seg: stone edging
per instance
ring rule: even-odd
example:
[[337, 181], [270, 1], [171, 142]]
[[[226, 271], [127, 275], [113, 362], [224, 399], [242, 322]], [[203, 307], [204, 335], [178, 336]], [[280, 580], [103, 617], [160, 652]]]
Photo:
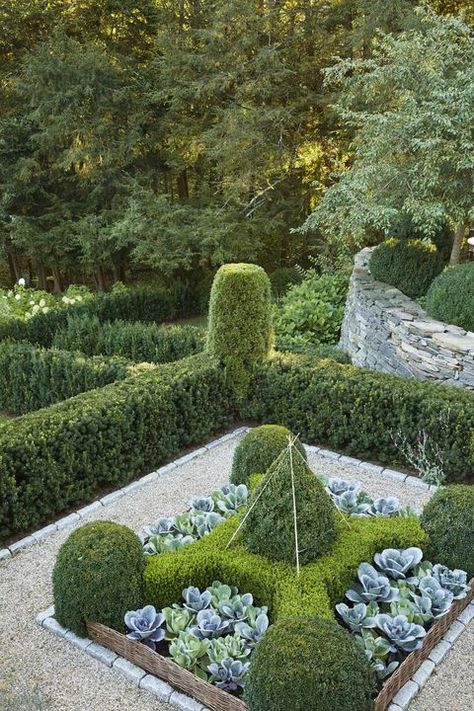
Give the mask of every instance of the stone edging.
[[[86, 638], [79, 637], [72, 632], [62, 627], [54, 617], [54, 605], [45, 611], [38, 614], [36, 618], [37, 624], [64, 639], [74, 646], [84, 651], [90, 656], [117, 671], [139, 688], [147, 690], [159, 700], [170, 704], [181, 711], [210, 711], [205, 706], [188, 696], [175, 690], [169, 684], [158, 678], [147, 673], [136, 665], [103, 646]], [[434, 647], [429, 656], [421, 665], [414, 675], [399, 691], [388, 708], [388, 711], [405, 711], [411, 702], [427, 682], [435, 669], [441, 662], [474, 617], [474, 602], [471, 602], [453, 623], [440, 642]]]
[[[0, 550], [0, 562], [8, 560], [23, 550], [44, 540], [57, 531], [72, 527], [77, 523], [85, 520], [88, 514], [114, 503], [123, 496], [139, 489], [170, 471], [204, 454], [208, 451], [252, 429], [246, 426], [242, 426], [208, 443], [144, 476], [137, 480], [66, 516], [51, 524], [44, 527]], [[310, 445], [305, 445], [308, 452], [316, 453], [320, 456], [358, 467], [364, 471], [390, 478], [419, 489], [435, 491], [437, 487], [428, 485], [416, 477], [401, 472], [352, 457], [343, 455], [334, 451]]]

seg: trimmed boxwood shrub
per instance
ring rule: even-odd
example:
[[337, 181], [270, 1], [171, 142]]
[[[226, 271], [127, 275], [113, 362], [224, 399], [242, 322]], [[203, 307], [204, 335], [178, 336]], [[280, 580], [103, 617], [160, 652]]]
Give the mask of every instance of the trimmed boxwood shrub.
[[414, 443], [420, 432], [426, 431], [443, 452], [444, 470], [448, 481], [461, 481], [471, 478], [474, 467], [474, 442], [470, 440], [474, 430], [474, 394], [467, 391], [385, 374], [327, 361], [313, 361], [294, 355], [280, 355], [257, 368], [249, 385], [248, 396], [241, 409], [243, 419], [259, 422], [279, 422], [300, 435], [303, 442], [316, 442], [361, 458], [393, 464], [401, 460], [392, 436], [399, 431]]
[[335, 622], [315, 617], [306, 616], [281, 621], [271, 626], [257, 645], [252, 657], [246, 683], [244, 698], [251, 711], [335, 711], [369, 711], [373, 708], [372, 696], [375, 691], [375, 678], [369, 662], [352, 635]]
[[20, 415], [48, 406], [86, 391], [129, 377], [133, 372], [134, 365], [127, 360], [116, 356], [110, 357], [98, 356], [87, 358], [79, 354], [66, 351], [36, 347], [27, 342], [8, 342], [0, 342], [0, 410], [11, 414]]
[[256, 503], [249, 514], [244, 527], [244, 536], [245, 544], [251, 552], [263, 555], [272, 560], [279, 560], [296, 565], [296, 545], [294, 529], [294, 516], [290, 461], [293, 460], [293, 466], [299, 556], [301, 565], [309, 563], [327, 552], [335, 541], [337, 536], [336, 509], [323, 485], [297, 455], [297, 451], [287, 448], [278, 466], [270, 470], [255, 490], [252, 499]]
[[437, 319], [463, 328], [469, 331], [474, 331], [474, 263], [467, 263], [454, 266], [448, 268], [433, 281], [427, 293], [426, 308], [429, 315]]
[[453, 569], [467, 570], [469, 578], [474, 576], [474, 487], [465, 485], [455, 485], [439, 489], [424, 508], [421, 519], [421, 525], [429, 536], [428, 559], [441, 563]]
[[[235, 451], [232, 465], [231, 482], [235, 484], [248, 484], [251, 475], [265, 473], [271, 465], [288, 445], [289, 438], [293, 435], [288, 429], [279, 425], [263, 425], [249, 431], [240, 442]], [[306, 460], [306, 450], [299, 440], [296, 445], [300, 453]]]
[[189, 445], [202, 442], [231, 422], [235, 404], [232, 391], [226, 383], [224, 371], [204, 356], [197, 355], [150, 371], [75, 397], [0, 425], [0, 536], [44, 523], [52, 516], [71, 505], [89, 500], [94, 492], [105, 486], [122, 486], [142, 474], [150, 471]]
[[255, 364], [262, 361], [268, 356], [272, 343], [271, 312], [271, 291], [268, 276], [262, 268], [252, 264], [239, 263], [223, 265], [218, 271], [214, 279], [210, 299], [207, 349], [210, 356], [224, 364], [237, 389], [244, 393], [247, 379], [246, 374]]
[[252, 590], [258, 604], [267, 604], [272, 621], [305, 613], [334, 619], [334, 605], [342, 599], [356, 576], [359, 564], [371, 560], [375, 553], [386, 548], [404, 548], [417, 545], [426, 551], [427, 538], [416, 517], [398, 518], [350, 519], [350, 529], [341, 520], [337, 539], [331, 550], [316, 561], [302, 567], [298, 578], [294, 565], [279, 561], [271, 561], [265, 556], [251, 553], [244, 544], [241, 532], [230, 547], [226, 548], [239, 524], [239, 516], [227, 520], [208, 535], [194, 543], [175, 552], [162, 554], [148, 558], [144, 574], [146, 602], [160, 609], [171, 605], [179, 600], [183, 589], [192, 584], [204, 589], [215, 580], [231, 581], [241, 589]]
[[202, 351], [204, 347], [204, 335], [202, 330], [190, 325], [173, 325], [159, 326], [147, 323], [118, 321], [110, 322], [101, 322], [97, 316], [70, 316], [65, 327], [57, 331], [53, 339], [53, 347], [73, 351], [79, 351], [87, 355], [122, 356], [134, 362], [148, 362], [163, 363], [175, 361]]
[[444, 261], [441, 255], [433, 244], [419, 240], [404, 240], [391, 238], [377, 246], [371, 256], [369, 264], [370, 271], [374, 279], [392, 285], [408, 296], [416, 298], [425, 295], [432, 281], [442, 270], [444, 266]]
[[60, 548], [53, 571], [53, 590], [55, 610], [55, 617], [62, 626], [70, 629], [78, 635], [87, 636], [86, 621], [99, 622], [122, 632], [124, 614], [129, 610], [134, 610], [141, 607], [143, 602], [143, 575], [144, 565], [142, 545], [140, 540], [133, 531], [125, 526], [105, 521], [99, 521], [86, 524], [72, 533]]

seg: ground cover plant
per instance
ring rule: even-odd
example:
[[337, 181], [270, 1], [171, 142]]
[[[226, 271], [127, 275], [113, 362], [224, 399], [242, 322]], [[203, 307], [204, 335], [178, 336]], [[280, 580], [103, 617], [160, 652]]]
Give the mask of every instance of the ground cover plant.
[[376, 554], [372, 563], [365, 562], [360, 565], [358, 571], [358, 580], [345, 594], [348, 604], [342, 602], [336, 605], [338, 616], [355, 637], [357, 643], [367, 656], [380, 684], [395, 671], [407, 655], [421, 648], [427, 631], [435, 621], [448, 613], [454, 601], [465, 598], [469, 591], [467, 573], [461, 569], [452, 570], [443, 565], [423, 560], [423, 552], [418, 546], [405, 549], [386, 549]]

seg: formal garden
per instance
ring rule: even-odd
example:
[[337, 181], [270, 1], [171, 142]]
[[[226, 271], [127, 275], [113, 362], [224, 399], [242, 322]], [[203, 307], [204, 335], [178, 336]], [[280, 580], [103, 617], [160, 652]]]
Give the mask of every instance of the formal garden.
[[168, 711], [466, 711], [472, 707], [474, 610], [474, 130], [474, 17], [470, 2], [399, 1], [323, 0], [302, 3], [235, 0], [216, 2], [9, 0], [0, 17], [0, 711]]

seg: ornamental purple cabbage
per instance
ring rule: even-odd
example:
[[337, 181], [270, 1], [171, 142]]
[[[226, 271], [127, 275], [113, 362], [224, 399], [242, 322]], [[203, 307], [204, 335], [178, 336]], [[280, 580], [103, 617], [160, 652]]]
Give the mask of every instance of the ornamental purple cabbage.
[[155, 643], [164, 639], [165, 631], [162, 626], [165, 621], [165, 615], [156, 611], [155, 607], [151, 605], [147, 605], [142, 609], [127, 612], [124, 617], [124, 621], [127, 628], [132, 631], [127, 633], [127, 637], [144, 643], [154, 649]]

